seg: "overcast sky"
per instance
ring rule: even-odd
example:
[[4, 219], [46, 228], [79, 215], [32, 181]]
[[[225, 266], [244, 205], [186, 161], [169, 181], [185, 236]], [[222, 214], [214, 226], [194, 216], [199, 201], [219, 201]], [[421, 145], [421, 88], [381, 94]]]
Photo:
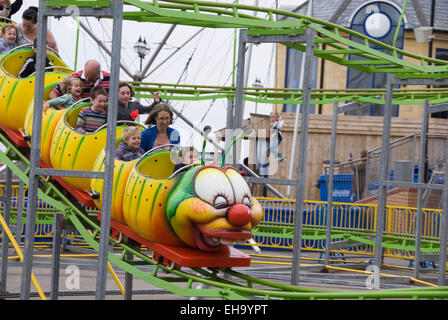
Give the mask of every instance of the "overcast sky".
[[[232, 82], [232, 74], [234, 43], [234, 29], [205, 29], [193, 40], [180, 50], [166, 63], [161, 66], [143, 81], [148, 82], [230, 86]], [[166, 24], [146, 23], [141, 23], [130, 21], [124, 21], [123, 26], [122, 49], [121, 56], [122, 62], [132, 74], [139, 70], [140, 60], [132, 47], [140, 36], [146, 40], [152, 49], [143, 62], [144, 67], [171, 26]], [[172, 106], [183, 114], [200, 128], [207, 124], [215, 130], [225, 127], [227, 101], [222, 99], [214, 102], [208, 100], [199, 102], [177, 101], [172, 101]], [[272, 44], [263, 44], [253, 47], [248, 83], [251, 87], [257, 77], [265, 87], [274, 87], [273, 83], [275, 68], [275, 52]], [[60, 55], [70, 68], [75, 68], [76, 36], [76, 29], [72, 18], [63, 18], [59, 20], [49, 18], [49, 27], [55, 36], [59, 49]], [[110, 58], [86, 32], [81, 29], [79, 39], [77, 69], [81, 69], [87, 59], [98, 59], [101, 63], [103, 69], [110, 70]], [[150, 71], [157, 66], [201, 28], [177, 25], [164, 47], [148, 70]], [[112, 37], [112, 22], [108, 19], [83, 18], [79, 20], [86, 25], [110, 48]], [[181, 131], [181, 144], [187, 145], [192, 143], [197, 146], [201, 145], [201, 138], [195, 133], [191, 139], [192, 130], [179, 118], [173, 125]], [[31, 5], [38, 6], [38, 0], [25, 0], [21, 10], [11, 18], [19, 23], [23, 11]], [[257, 112], [266, 114], [271, 111], [272, 105], [257, 104]], [[245, 119], [255, 110], [255, 104], [247, 102], [245, 106]], [[275, 7], [275, 0], [259, 0], [259, 6], [268, 7]], [[296, 5], [299, 1], [281, 1], [279, 5]], [[130, 80], [129, 76], [122, 72], [120, 80]], [[254, 5], [255, 1], [243, 0], [239, 3]], [[187, 62], [191, 59], [187, 69]]]

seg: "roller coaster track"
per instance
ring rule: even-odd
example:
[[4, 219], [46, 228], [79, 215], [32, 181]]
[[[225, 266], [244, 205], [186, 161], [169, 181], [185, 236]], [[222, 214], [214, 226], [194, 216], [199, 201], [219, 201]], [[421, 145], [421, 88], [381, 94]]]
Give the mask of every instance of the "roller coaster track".
[[[408, 298], [417, 299], [448, 298], [448, 287], [396, 289], [389, 289], [373, 291], [357, 291], [345, 292], [316, 290], [277, 283], [256, 278], [228, 268], [221, 268], [212, 270], [204, 268], [191, 268], [191, 272], [169, 268], [152, 260], [149, 256], [123, 243], [119, 243], [111, 237], [110, 240], [121, 253], [119, 256], [112, 252], [108, 254], [109, 261], [119, 268], [150, 284], [183, 297], [194, 297], [232, 299], [247, 299], [255, 297], [261, 297], [265, 299], [366, 299], [393, 298]], [[96, 215], [83, 209], [73, 200], [69, 198], [54, 183], [41, 179], [39, 186], [38, 195], [41, 200], [49, 204], [74, 226], [91, 248], [98, 250], [99, 246], [98, 236], [100, 228]], [[20, 150], [2, 134], [0, 134], [0, 160], [7, 165], [24, 184], [28, 184], [29, 161], [23, 150]], [[338, 237], [349, 235], [356, 241], [364, 238], [365, 231], [341, 230], [343, 232], [333, 234]], [[152, 273], [143, 272], [138, 265], [153, 265]], [[317, 236], [306, 229], [304, 238], [312, 239]], [[129, 261], [125, 259], [127, 252], [132, 254], [138, 259]], [[207, 287], [198, 289], [193, 284], [201, 284]]]
[[[396, 78], [448, 78], [448, 62], [419, 56], [389, 46], [343, 27], [313, 18], [289, 12], [246, 5], [193, 1], [161, 1], [145, 2], [134, 0], [126, 0], [125, 3], [141, 11], [125, 11], [123, 15], [124, 19], [131, 20], [215, 28], [247, 28], [250, 35], [265, 35], [269, 34], [294, 35], [303, 34], [306, 29], [313, 29], [316, 33], [315, 43], [327, 45], [325, 51], [316, 46], [314, 53], [318, 57], [365, 72], [385, 72], [394, 73]], [[184, 297], [203, 297], [229, 299], [245, 299], [253, 297], [261, 297], [267, 299], [325, 299], [434, 298], [448, 298], [448, 287], [394, 289], [370, 291], [353, 291], [345, 292], [314, 290], [257, 279], [231, 269], [210, 270], [201, 268], [193, 268], [191, 273], [184, 270], [170, 269], [163, 265], [158, 264], [145, 254], [123, 243], [118, 243], [111, 237], [111, 242], [122, 251], [119, 256], [109, 251], [108, 259], [111, 263], [148, 283]], [[96, 217], [88, 213], [73, 200], [66, 196], [58, 186], [49, 181], [41, 180], [39, 186], [38, 197], [53, 207], [69, 221], [73, 224], [88, 244], [96, 251], [99, 247], [98, 235], [100, 228]], [[187, 87], [166, 85], [162, 90], [159, 86], [149, 84], [141, 91], [159, 90], [166, 96], [172, 93], [171, 99], [186, 100], [212, 99], [216, 97], [233, 97], [235, 88], [193, 86]], [[20, 150], [0, 133], [0, 160], [15, 173], [20, 180], [28, 184], [29, 161], [26, 155], [26, 150]], [[384, 92], [380, 90], [355, 91], [345, 90], [338, 91], [324, 90], [314, 90], [313, 103], [329, 103], [335, 101], [346, 101], [380, 103], [378, 99], [384, 99]], [[267, 92], [259, 89], [246, 89], [245, 99], [251, 101], [264, 101], [270, 103], [296, 103], [301, 100], [300, 89], [295, 91], [271, 89]], [[421, 91], [408, 91], [399, 90], [395, 96], [396, 102], [412, 104], [428, 99], [438, 103], [446, 102], [447, 92], [443, 90]], [[109, 0], [89, 1], [48, 0], [45, 5], [54, 7], [79, 6], [109, 6]], [[337, 230], [336, 236], [351, 237], [357, 241], [367, 239], [370, 235], [367, 231]], [[321, 236], [321, 230], [304, 229], [308, 237]], [[154, 265], [152, 273], [147, 273], [138, 268], [140, 264]], [[287, 46], [304, 51], [305, 45], [298, 43], [283, 43]], [[125, 257], [128, 251], [140, 260], [127, 261]], [[194, 288], [194, 283], [207, 285], [205, 289]], [[252, 16], [254, 12], [265, 15], [266, 19]], [[350, 55], [358, 57], [362, 61], [353, 61], [349, 59]], [[270, 228], [258, 232], [279, 232]], [[231, 276], [232, 280], [222, 276], [219, 272]], [[289, 226], [282, 226], [283, 230], [288, 231]], [[283, 18], [275, 21], [275, 17]], [[19, 163], [26, 169], [21, 169]]]
[[[125, 8], [123, 14], [123, 19], [141, 22], [151, 22], [213, 28], [246, 28], [249, 35], [295, 35], [304, 34], [305, 29], [312, 29], [316, 32], [315, 44], [326, 44], [325, 50], [316, 45], [314, 51], [314, 56], [368, 73], [392, 73], [398, 78], [448, 78], [448, 62], [432, 58], [416, 55], [383, 43], [344, 27], [329, 22], [287, 11], [240, 4], [201, 1], [177, 0], [144, 2], [137, 0], [124, 0]], [[106, 7], [111, 3], [107, 0], [94, 1], [48, 0], [45, 4], [49, 7], [83, 6]], [[305, 51], [305, 44], [285, 42], [286, 46], [300, 50]], [[130, 11], [128, 6], [133, 7]]]
[[[136, 82], [131, 82], [136, 92], [136, 97], [152, 99], [154, 91], [159, 91], [162, 99], [180, 101], [184, 100], [191, 101], [197, 101], [217, 99], [233, 99], [235, 94], [235, 87], [221, 87], [215, 86], [175, 84]], [[386, 93], [384, 89], [313, 89], [311, 92], [311, 104], [327, 104], [335, 102], [345, 103], [354, 102], [360, 104], [367, 103], [384, 104]], [[243, 100], [260, 103], [281, 104], [302, 104], [302, 89], [274, 88], [251, 88], [249, 87], [244, 89]], [[424, 89], [393, 89], [392, 104], [409, 105], [420, 105], [427, 99], [429, 104], [439, 104], [448, 102], [448, 88], [428, 88]]]
[[[331, 227], [331, 239], [336, 239], [374, 246], [375, 231], [371, 230], [351, 228], [335, 227]], [[278, 223], [263, 222], [253, 230], [253, 236], [270, 237], [274, 237], [280, 239], [294, 239], [294, 224]], [[412, 235], [392, 232], [384, 232], [382, 248], [392, 249], [415, 252], [415, 239]], [[326, 240], [326, 226], [316, 226], [304, 225], [302, 235], [303, 240]], [[423, 236], [422, 238], [420, 251], [423, 253], [439, 253], [439, 249], [440, 239], [436, 237]]]
[[[312, 29], [316, 32], [315, 44], [327, 44], [324, 50], [316, 46], [314, 56], [369, 73], [386, 72], [395, 74], [396, 78], [446, 78], [448, 73], [448, 62], [416, 55], [385, 44], [344, 27], [321, 20], [291, 12], [247, 5], [200, 1], [179, 0], [144, 2], [136, 0], [125, 0], [125, 4], [141, 9], [141, 11], [124, 12], [123, 18], [129, 20], [164, 23], [216, 28], [248, 28], [248, 35], [292, 35], [303, 34], [306, 29]], [[298, 43], [283, 43], [287, 46], [303, 51], [306, 45]], [[349, 59], [350, 55], [359, 59]], [[253, 16], [256, 11], [258, 16]]]

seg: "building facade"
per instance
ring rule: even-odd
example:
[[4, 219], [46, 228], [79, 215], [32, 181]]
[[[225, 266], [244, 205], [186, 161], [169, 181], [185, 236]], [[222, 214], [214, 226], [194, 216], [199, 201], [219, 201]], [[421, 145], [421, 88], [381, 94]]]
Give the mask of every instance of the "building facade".
[[[328, 0], [324, 1], [312, 1], [312, 16], [359, 32], [390, 45], [421, 56], [427, 56], [448, 61], [448, 1], [432, 0], [415, 0], [407, 1], [407, 5], [402, 15], [404, 0], [387, 0], [377, 1], [355, 0]], [[371, 150], [380, 146], [381, 141], [383, 106], [372, 104], [350, 114], [341, 115], [338, 125], [336, 160], [342, 163], [348, 160], [350, 154], [357, 158], [362, 150]], [[318, 180], [323, 173], [324, 164], [330, 157], [330, 141], [333, 104], [312, 105], [309, 127], [306, 187], [305, 199], [319, 200]], [[313, 87], [319, 89], [374, 88], [385, 88], [385, 74], [367, 74], [333, 62], [314, 57], [312, 71]], [[282, 131], [284, 138], [278, 150], [286, 156], [286, 160], [276, 164], [277, 168], [271, 178], [295, 179], [298, 155], [295, 156], [294, 168], [290, 168], [291, 149], [294, 135], [294, 114], [298, 105], [278, 104], [273, 106], [273, 112], [281, 112], [285, 121]], [[278, 44], [276, 52], [276, 88], [300, 88], [302, 52]], [[411, 135], [420, 133], [421, 127], [422, 105], [396, 105], [393, 110], [392, 139], [398, 139]], [[444, 135], [448, 133], [448, 113], [433, 114], [429, 126], [429, 133]], [[308, 1], [299, 5], [281, 9], [307, 15]], [[270, 127], [269, 118], [262, 122], [253, 114], [252, 121], [266, 129]], [[252, 154], [257, 155], [260, 148], [267, 148], [258, 142], [252, 145]], [[430, 144], [428, 152], [435, 162], [439, 157], [436, 149], [432, 150]], [[295, 190], [288, 192], [286, 187], [278, 185], [278, 190], [293, 197]], [[430, 29], [430, 33], [421, 38], [420, 31]], [[415, 148], [418, 152], [418, 143], [407, 154], [413, 153], [415, 163]], [[325, 50], [325, 44], [319, 44], [318, 49]], [[256, 163], [260, 168], [259, 159], [254, 159], [251, 163]], [[433, 146], [439, 145], [434, 137]]]

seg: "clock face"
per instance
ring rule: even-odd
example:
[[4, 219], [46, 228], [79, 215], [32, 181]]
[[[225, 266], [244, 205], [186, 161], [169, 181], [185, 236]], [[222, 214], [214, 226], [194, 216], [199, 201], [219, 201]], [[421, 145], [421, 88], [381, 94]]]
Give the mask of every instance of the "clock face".
[[390, 32], [392, 24], [390, 18], [382, 12], [375, 12], [370, 15], [365, 19], [364, 26], [366, 33], [370, 36], [374, 38], [382, 38], [386, 36]]

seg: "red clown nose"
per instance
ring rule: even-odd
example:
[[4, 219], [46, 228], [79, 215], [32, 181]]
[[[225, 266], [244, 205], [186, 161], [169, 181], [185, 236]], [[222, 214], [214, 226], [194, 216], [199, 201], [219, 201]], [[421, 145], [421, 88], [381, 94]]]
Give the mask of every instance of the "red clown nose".
[[229, 209], [228, 214], [228, 219], [231, 224], [238, 227], [243, 226], [249, 223], [251, 219], [251, 216], [249, 208], [245, 205], [241, 204], [235, 204]]

